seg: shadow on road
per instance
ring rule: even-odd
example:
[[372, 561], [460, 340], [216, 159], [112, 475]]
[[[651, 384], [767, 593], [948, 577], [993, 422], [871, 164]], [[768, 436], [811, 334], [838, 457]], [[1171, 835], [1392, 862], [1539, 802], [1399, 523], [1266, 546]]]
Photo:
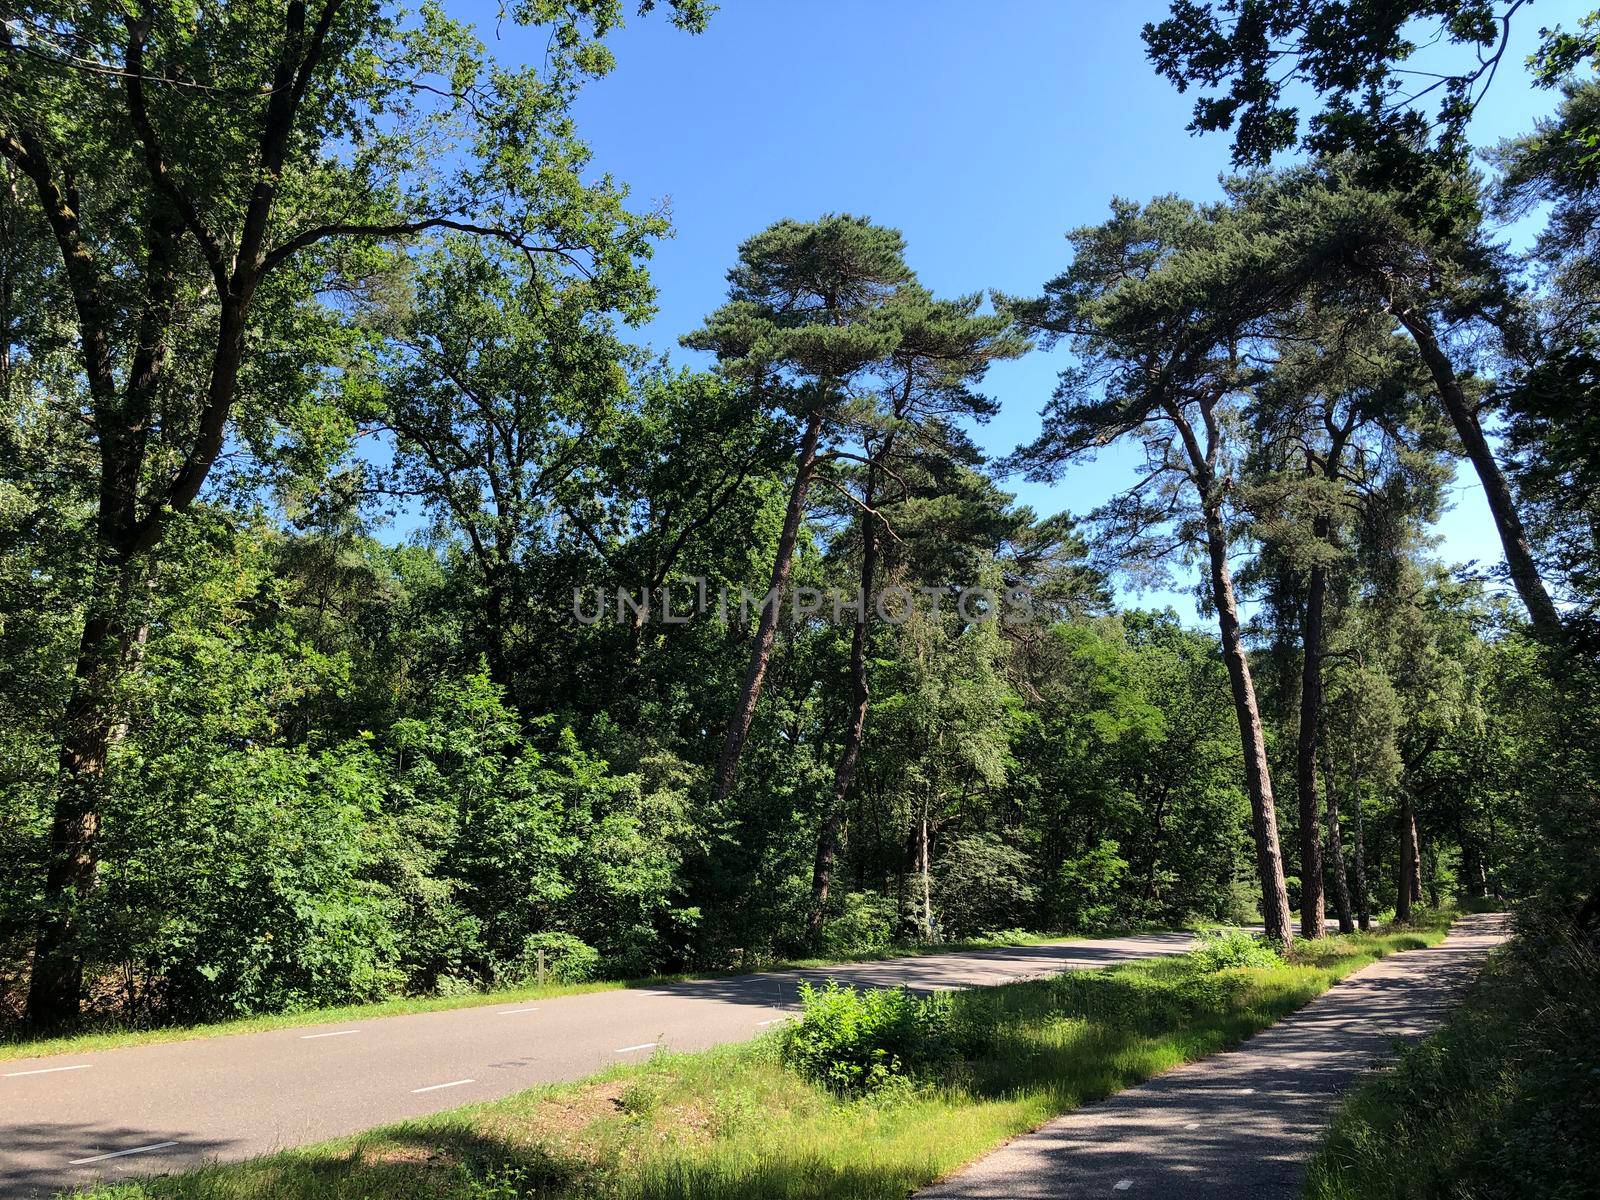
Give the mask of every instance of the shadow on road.
[[0, 1147], [0, 1195], [21, 1200], [43, 1200], [56, 1194], [66, 1180], [84, 1186], [97, 1179], [114, 1181], [118, 1178], [149, 1175], [162, 1169], [162, 1151], [155, 1151], [72, 1166], [73, 1161], [172, 1141], [171, 1153], [182, 1155], [182, 1170], [229, 1149], [234, 1143], [227, 1140], [200, 1140], [179, 1131], [129, 1125], [49, 1122], [6, 1127], [4, 1145]]
[[917, 993], [1045, 977], [1069, 970], [1112, 966], [1162, 953], [1179, 954], [1192, 947], [1193, 935], [1184, 931], [1141, 935], [1102, 942], [1075, 942], [985, 950], [742, 975], [645, 987], [644, 992], [763, 1006], [793, 1006], [802, 980], [818, 986], [830, 980], [858, 987], [905, 987]]

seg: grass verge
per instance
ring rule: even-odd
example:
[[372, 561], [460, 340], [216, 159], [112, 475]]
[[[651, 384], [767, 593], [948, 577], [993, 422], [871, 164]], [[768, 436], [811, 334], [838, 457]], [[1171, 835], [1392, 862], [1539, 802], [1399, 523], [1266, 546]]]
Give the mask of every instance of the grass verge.
[[1209, 972], [1190, 956], [1164, 958], [957, 994], [956, 1017], [984, 1048], [910, 1083], [852, 1100], [805, 1081], [781, 1064], [777, 1036], [696, 1054], [668, 1055], [571, 1085], [542, 1088], [315, 1147], [169, 1177], [108, 1186], [88, 1194], [99, 1200], [546, 1200], [565, 1198], [760, 1200], [896, 1200], [1052, 1116], [1238, 1042], [1309, 1001], [1341, 977], [1386, 954], [1437, 943], [1449, 924], [1443, 913], [1413, 928], [1299, 944], [1293, 964]]
[[1517, 940], [1491, 958], [1479, 980], [1440, 1031], [1402, 1053], [1394, 1066], [1350, 1095], [1308, 1173], [1306, 1200], [1425, 1200], [1436, 1197], [1494, 1200], [1570, 1200], [1597, 1195], [1595, 1164], [1600, 1161], [1600, 954], [1568, 932], [1529, 922], [1522, 924]]
[[[164, 1043], [323, 1024], [366, 1020], [416, 1013], [440, 1011], [634, 987], [651, 987], [684, 980], [729, 977], [736, 972], [706, 972], [691, 974], [662, 975], [624, 980], [595, 980], [578, 983], [550, 983], [449, 996], [397, 997], [380, 1001], [327, 1008], [255, 1015], [213, 1023], [129, 1028], [121, 1026], [88, 1027], [58, 1036], [38, 1037], [19, 1030], [0, 1030], [0, 1061], [96, 1051], [143, 1044]], [[1012, 931], [992, 937], [935, 945], [893, 945], [863, 954], [751, 964], [751, 972], [818, 967], [917, 955], [933, 955], [1038, 944], [1072, 938], [1069, 934]]]

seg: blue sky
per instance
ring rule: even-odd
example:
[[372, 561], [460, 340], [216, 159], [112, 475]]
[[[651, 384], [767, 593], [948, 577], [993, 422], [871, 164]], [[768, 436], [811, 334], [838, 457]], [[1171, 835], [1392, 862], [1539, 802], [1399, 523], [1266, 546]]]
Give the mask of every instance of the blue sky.
[[[677, 234], [658, 248], [651, 271], [660, 292], [658, 316], [638, 336], [684, 363], [695, 359], [675, 343], [721, 300], [738, 241], [782, 217], [808, 219], [829, 211], [863, 214], [906, 233], [910, 261], [924, 283], [942, 295], [989, 289], [1030, 294], [1066, 264], [1065, 230], [1101, 219], [1113, 194], [1142, 199], [1169, 191], [1200, 199], [1215, 196], [1228, 158], [1227, 138], [1186, 133], [1191, 102], [1153, 74], [1143, 56], [1138, 30], [1167, 10], [1159, 0], [725, 0], [704, 35], [688, 37], [657, 17], [634, 21], [613, 40], [620, 67], [585, 93], [577, 112], [580, 131], [595, 149], [595, 166], [632, 186], [636, 204], [667, 201]], [[1499, 77], [1475, 119], [1472, 138], [1480, 146], [1523, 131], [1551, 108], [1551, 96], [1531, 88], [1521, 65], [1543, 25], [1573, 24], [1592, 0], [1541, 0], [1523, 13]], [[1039, 352], [992, 370], [986, 385], [1002, 409], [977, 438], [997, 455], [1034, 436], [1061, 359]], [[1108, 455], [1056, 485], [1009, 484], [1040, 512], [1087, 511], [1129, 481], [1132, 449]], [[1500, 551], [1474, 480], [1457, 479], [1455, 508], [1441, 525], [1445, 558], [1497, 563]], [[543, 38], [507, 23], [496, 36], [492, 5], [465, 6], [495, 56], [518, 62], [542, 56]], [[1192, 617], [1188, 595], [1151, 594], [1143, 603], [1172, 603]]]

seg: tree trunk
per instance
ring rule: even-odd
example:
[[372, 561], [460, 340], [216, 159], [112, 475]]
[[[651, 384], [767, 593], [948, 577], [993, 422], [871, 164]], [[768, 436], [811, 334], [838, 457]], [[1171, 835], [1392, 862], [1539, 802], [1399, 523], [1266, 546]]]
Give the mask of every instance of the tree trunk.
[[1552, 644], [1560, 640], [1563, 632], [1562, 620], [1540, 577], [1529, 539], [1516, 509], [1511, 490], [1489, 446], [1476, 413], [1463, 392], [1448, 355], [1444, 352], [1427, 317], [1411, 309], [1396, 314], [1413, 338], [1480, 482], [1503, 547], [1509, 575], [1538, 635]]
[[1283, 947], [1292, 943], [1293, 931], [1282, 864], [1270, 772], [1260, 715], [1240, 624], [1227, 553], [1227, 542], [1222, 517], [1208, 487], [1202, 487], [1211, 582], [1223, 649], [1241, 737], [1247, 786], [1252, 808], [1253, 827], [1262, 893], [1262, 913], [1268, 938]]
[[1423, 902], [1421, 843], [1413, 809], [1408, 804], [1409, 833], [1408, 831], [1409, 856], [1407, 860], [1407, 880], [1412, 903], [1418, 905]]
[[1419, 886], [1424, 890], [1428, 907], [1434, 909], [1440, 908], [1440, 898], [1438, 886], [1438, 867], [1435, 842], [1431, 841], [1424, 846], [1418, 838], [1421, 862], [1425, 869], [1418, 881]]
[[1369, 931], [1371, 922], [1370, 901], [1365, 856], [1362, 803], [1359, 789], [1353, 788], [1351, 793], [1354, 839], [1354, 863], [1355, 899], [1358, 927], [1363, 932]]
[[1398, 818], [1399, 832], [1399, 848], [1396, 860], [1396, 900], [1395, 915], [1398, 923], [1410, 920], [1415, 895], [1412, 886], [1412, 863], [1416, 855], [1415, 830], [1409, 798], [1403, 798]]
[[900, 927], [897, 933], [904, 933], [908, 922], [913, 922], [909, 883], [910, 875], [915, 869], [917, 862], [917, 821], [914, 813], [909, 820], [904, 839], [901, 854], [897, 856], [899, 865], [896, 877], [896, 912]]
[[1476, 842], [1469, 838], [1463, 838], [1460, 894], [1463, 901], [1484, 898], [1487, 894], [1487, 881], [1483, 857]]
[[[1302, 630], [1303, 655], [1297, 750], [1297, 787], [1299, 806], [1301, 898], [1301, 934], [1307, 938], [1323, 937], [1325, 914], [1316, 760], [1320, 738], [1320, 719], [1323, 693], [1322, 676], [1322, 643], [1327, 577], [1326, 567], [1319, 562], [1311, 567]], [[1327, 539], [1328, 518], [1320, 516], [1314, 521], [1314, 535], [1319, 545]], [[1335, 822], [1332, 805], [1330, 796], [1330, 822]]]
[[875, 497], [874, 472], [870, 467], [864, 489], [864, 510], [861, 515], [862, 554], [860, 572], [860, 603], [852, 636], [850, 664], [853, 706], [844, 744], [837, 766], [829, 805], [820, 827], [814, 865], [809, 930], [813, 939], [819, 934], [825, 919], [832, 873], [835, 864], [847, 797], [859, 761], [869, 700], [869, 687], [866, 664], [868, 632], [868, 614], [871, 610], [877, 555], [877, 534], [872, 509]]
[[72, 690], [62, 721], [63, 732], [58, 757], [58, 781], [52, 820], [45, 882], [26, 1007], [28, 1021], [44, 1027], [69, 1021], [78, 1015], [82, 992], [83, 964], [79, 944], [79, 910], [94, 888], [97, 874], [101, 803], [110, 748], [119, 725], [118, 702], [134, 635], [128, 612], [134, 591], [135, 567], [107, 552], [108, 563], [96, 572], [89, 612], [81, 634]]
[[736, 705], [730, 718], [717, 769], [715, 799], [720, 802], [730, 794], [736, 781], [740, 757], [751, 726], [770, 660], [784, 592], [788, 582], [799, 529], [804, 517], [806, 498], [814, 469], [823, 422], [823, 412], [819, 407], [808, 416], [779, 543], [775, 554], [767, 598], [763, 603], [747, 670]]
[[1165, 808], [1170, 789], [1164, 786], [1157, 793], [1152, 814], [1152, 827], [1150, 837], [1150, 849], [1142, 897], [1148, 903], [1155, 899], [1156, 887], [1155, 881], [1160, 860], [1161, 845], [1163, 841]]
[[1338, 793], [1334, 785], [1331, 761], [1324, 764], [1325, 796], [1329, 861], [1334, 883], [1334, 896], [1341, 934], [1353, 933], [1355, 928], [1342, 837]]
[[931, 875], [929, 821], [926, 803], [917, 828], [917, 856], [919, 879], [919, 902], [920, 906], [919, 923], [924, 940], [932, 941], [934, 934], [934, 920], [931, 899]]
[[1353, 822], [1354, 848], [1355, 903], [1359, 928], [1364, 932], [1370, 930], [1370, 898], [1368, 886], [1364, 843], [1363, 814], [1360, 786], [1360, 773], [1359, 744], [1356, 738], [1357, 725], [1354, 707], [1352, 710], [1350, 748], [1349, 796]]

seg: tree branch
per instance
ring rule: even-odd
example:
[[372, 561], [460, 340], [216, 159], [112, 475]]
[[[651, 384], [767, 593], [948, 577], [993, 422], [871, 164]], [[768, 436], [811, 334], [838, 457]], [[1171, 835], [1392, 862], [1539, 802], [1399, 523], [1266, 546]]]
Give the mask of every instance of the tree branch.
[[387, 223], [331, 223], [302, 231], [269, 252], [263, 258], [261, 270], [263, 275], [286, 261], [296, 253], [318, 242], [337, 237], [382, 239], [406, 237], [433, 229], [444, 229], [497, 239], [521, 251], [531, 264], [540, 255], [558, 256], [569, 262], [587, 278], [593, 275], [576, 254], [576, 247], [532, 245], [512, 230], [448, 217], [430, 217], [411, 221]]
[[173, 205], [191, 234], [196, 238], [220, 295], [226, 296], [229, 288], [224, 249], [221, 244], [203, 220], [196, 206], [169, 171], [157, 132], [150, 118], [144, 85], [143, 56], [149, 28], [150, 12], [147, 4], [138, 19], [129, 22], [129, 43], [127, 53], [129, 72], [126, 87], [131, 118], [144, 148], [147, 167], [158, 191]]

